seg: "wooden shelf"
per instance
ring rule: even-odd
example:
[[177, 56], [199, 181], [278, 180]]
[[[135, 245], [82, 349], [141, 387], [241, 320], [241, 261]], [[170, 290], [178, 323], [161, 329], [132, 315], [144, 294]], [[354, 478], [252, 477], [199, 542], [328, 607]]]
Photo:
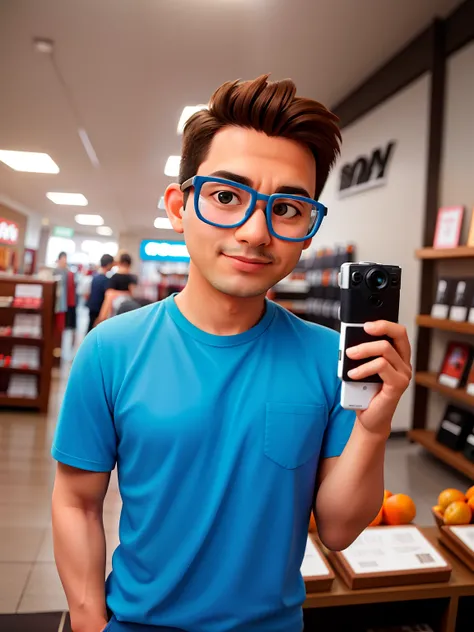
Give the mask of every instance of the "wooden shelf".
[[4, 395], [0, 395], [0, 407], [11, 408], [33, 408], [37, 409], [41, 407], [41, 402], [39, 398], [23, 398], [11, 397]]
[[467, 258], [471, 257], [474, 258], [474, 246], [459, 246], [455, 248], [424, 248], [416, 250], [415, 254], [418, 259], [446, 259]]
[[447, 319], [440, 319], [434, 318], [429, 315], [419, 315], [416, 322], [421, 327], [432, 328], [446, 331], [450, 331], [463, 334], [469, 334], [474, 335], [474, 324], [467, 322], [458, 322]]
[[19, 307], [9, 306], [3, 306], [5, 307], [0, 307], [0, 313], [4, 312], [23, 313], [30, 313], [35, 314], [33, 313], [42, 314], [44, 310], [44, 308], [43, 307], [37, 308]]
[[412, 440], [421, 445], [432, 454], [439, 459], [465, 475], [474, 481], [474, 463], [470, 461], [459, 452], [453, 450], [436, 441], [436, 436], [434, 431], [419, 429], [421, 430], [412, 430], [408, 432], [408, 437]]
[[29, 337], [7, 336], [0, 336], [0, 341], [6, 341], [10, 342], [14, 344], [20, 344], [28, 346], [36, 346], [44, 344], [42, 338]]
[[423, 386], [431, 390], [436, 391], [451, 399], [471, 407], [474, 407], [474, 396], [468, 394], [464, 388], [459, 389], [454, 389], [443, 385], [438, 382], [438, 378], [436, 373], [428, 372], [420, 372], [415, 375], [415, 380], [416, 384]]
[[38, 369], [33, 369], [14, 367], [8, 367], [0, 366], [0, 372], [19, 373], [23, 374], [36, 375], [40, 375], [42, 370]]

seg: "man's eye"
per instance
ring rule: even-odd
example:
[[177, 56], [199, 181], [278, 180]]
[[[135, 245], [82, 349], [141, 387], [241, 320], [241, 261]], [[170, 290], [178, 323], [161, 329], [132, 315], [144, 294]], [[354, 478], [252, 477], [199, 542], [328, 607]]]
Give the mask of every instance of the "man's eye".
[[274, 204], [273, 209], [273, 213], [279, 217], [284, 217], [282, 218], [290, 219], [296, 216], [296, 215], [300, 215], [300, 212], [293, 206], [287, 203], [278, 203]]
[[240, 201], [235, 193], [230, 191], [224, 190], [223, 191], [219, 191], [213, 194], [213, 196], [220, 204], [227, 205], [236, 205], [240, 203]]

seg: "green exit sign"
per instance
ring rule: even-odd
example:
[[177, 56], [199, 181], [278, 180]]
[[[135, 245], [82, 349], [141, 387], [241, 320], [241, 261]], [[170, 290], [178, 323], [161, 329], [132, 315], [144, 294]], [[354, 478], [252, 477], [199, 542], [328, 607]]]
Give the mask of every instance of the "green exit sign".
[[53, 227], [53, 236], [57, 237], [68, 238], [72, 238], [74, 235], [74, 231], [72, 228], [66, 227], [57, 226]]

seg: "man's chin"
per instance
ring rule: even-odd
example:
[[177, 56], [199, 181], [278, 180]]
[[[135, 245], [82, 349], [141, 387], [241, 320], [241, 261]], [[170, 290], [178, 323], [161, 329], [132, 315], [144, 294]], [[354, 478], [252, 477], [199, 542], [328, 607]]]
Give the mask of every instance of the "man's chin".
[[255, 298], [260, 296], [264, 297], [270, 288], [266, 286], [253, 285], [241, 282], [237, 283], [232, 283], [213, 281], [211, 283], [216, 290], [228, 296], [238, 298]]

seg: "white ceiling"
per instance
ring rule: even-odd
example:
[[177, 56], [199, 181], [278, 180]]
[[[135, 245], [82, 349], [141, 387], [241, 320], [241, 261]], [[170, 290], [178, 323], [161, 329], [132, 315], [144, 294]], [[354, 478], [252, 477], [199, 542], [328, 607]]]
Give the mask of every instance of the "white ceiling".
[[[0, 0], [0, 148], [48, 152], [61, 168], [59, 175], [17, 173], [0, 163], [0, 196], [62, 225], [73, 225], [76, 212], [100, 213], [115, 232], [125, 231], [153, 237], [170, 235], [153, 227], [158, 199], [171, 179], [162, 174], [167, 156], [180, 153], [180, 139], [175, 130], [183, 106], [206, 102], [214, 89], [227, 79], [250, 78], [269, 71], [275, 79], [290, 77], [296, 81], [300, 93], [333, 106], [430, 23], [435, 16], [444, 16], [459, 4], [459, 0]], [[81, 192], [89, 199], [89, 207], [58, 207], [45, 198], [46, 191]], [[66, 85], [61, 87], [49, 56], [34, 52], [32, 37], [52, 38], [55, 43], [55, 60]], [[77, 133], [79, 124], [86, 129], [101, 164], [98, 170], [90, 163]]]

